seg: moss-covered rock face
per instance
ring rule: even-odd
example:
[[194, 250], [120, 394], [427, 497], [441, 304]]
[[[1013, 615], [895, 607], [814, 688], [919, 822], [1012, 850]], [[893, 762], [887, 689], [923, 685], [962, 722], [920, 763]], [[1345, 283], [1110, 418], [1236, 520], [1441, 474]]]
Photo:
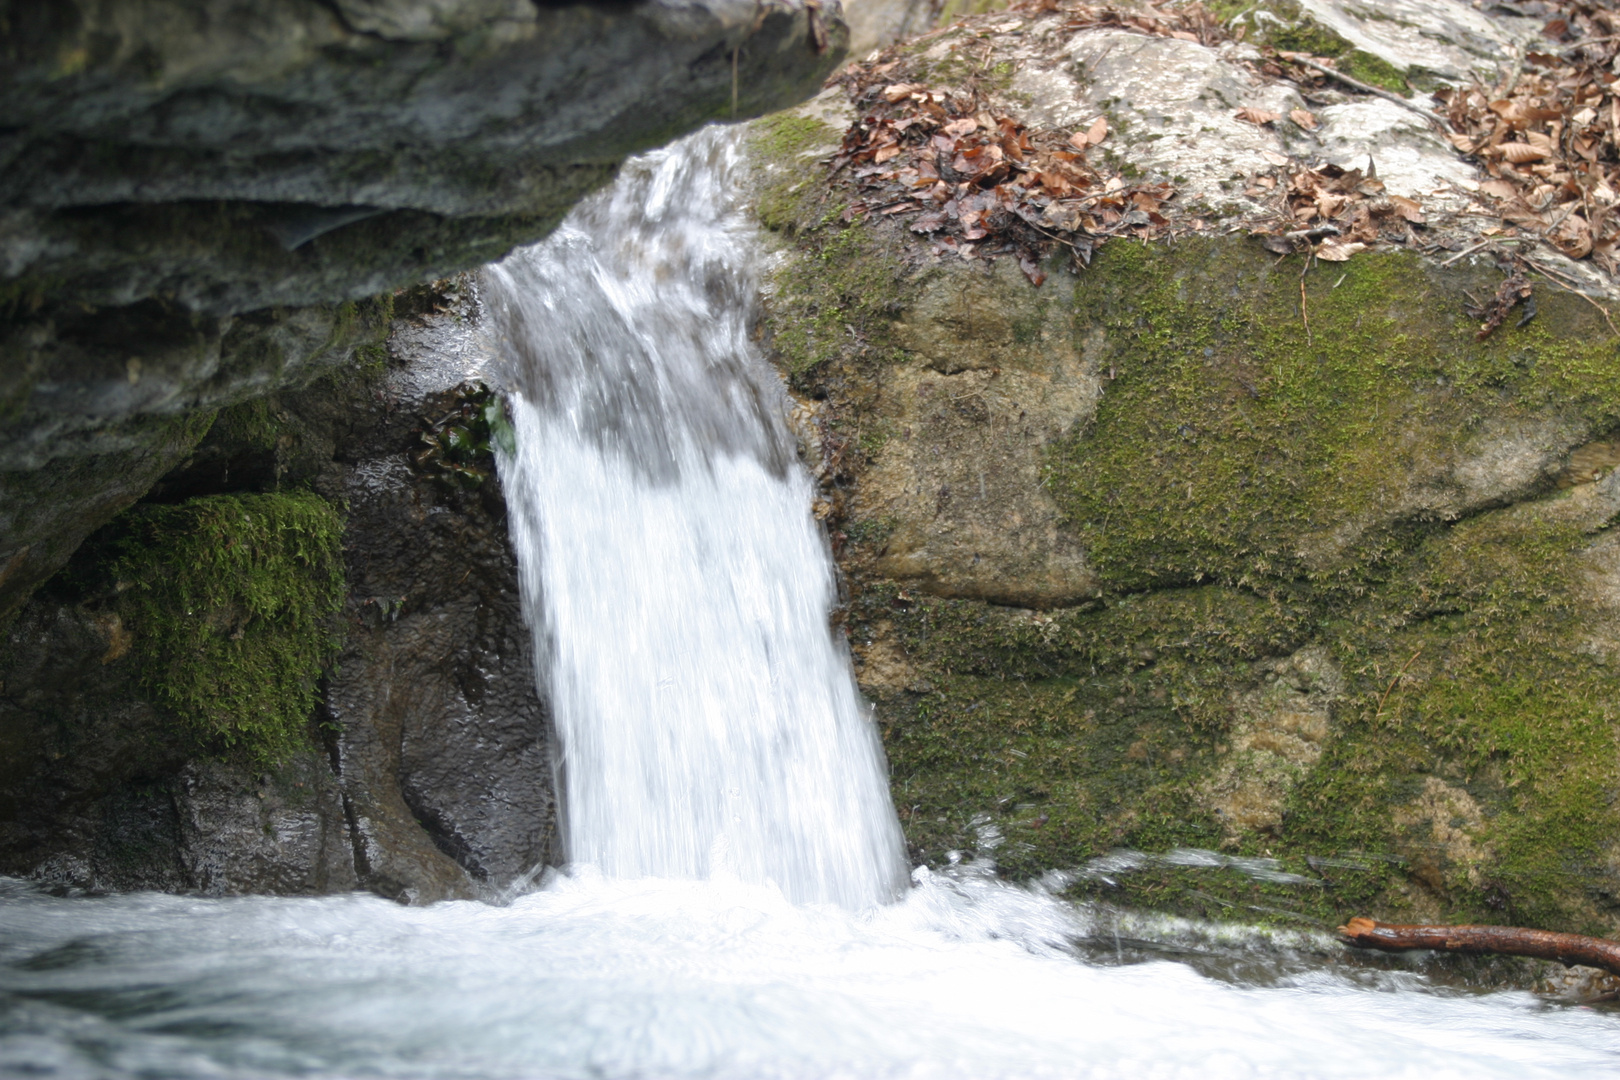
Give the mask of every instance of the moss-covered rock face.
[[[776, 249], [766, 335], [812, 423], [804, 426], [850, 597], [845, 618], [862, 685], [878, 706], [899, 812], [916, 858], [934, 864], [991, 853], [1004, 873], [1127, 902], [1204, 915], [1331, 923], [1350, 915], [1488, 920], [1603, 932], [1620, 924], [1620, 547], [1609, 528], [1619, 515], [1620, 353], [1596, 309], [1578, 297], [1541, 288], [1535, 318], [1478, 341], [1466, 294], [1490, 293], [1502, 275], [1484, 264], [1441, 267], [1397, 251], [1303, 270], [1241, 237], [1107, 245], [1078, 277], [1055, 272], [1038, 291], [1008, 268], [932, 258], [891, 222], [846, 216], [835, 189], [806, 168], [835, 132], [799, 119], [758, 129], [760, 216]], [[1052, 589], [1052, 570], [1070, 558], [1087, 587]]]
[[118, 622], [122, 635], [112, 650], [137, 657], [145, 690], [204, 748], [242, 755], [252, 761], [270, 765], [301, 745], [316, 702], [317, 680], [339, 646], [334, 618], [345, 599], [341, 517], [329, 503], [313, 493], [207, 495], [173, 506], [142, 504], [90, 541], [83, 572], [109, 591], [105, 617]]

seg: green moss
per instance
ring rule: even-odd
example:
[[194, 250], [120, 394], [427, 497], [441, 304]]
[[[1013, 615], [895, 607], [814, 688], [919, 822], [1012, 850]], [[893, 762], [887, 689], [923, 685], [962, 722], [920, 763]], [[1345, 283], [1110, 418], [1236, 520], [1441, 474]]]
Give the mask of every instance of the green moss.
[[858, 639], [883, 621], [930, 678], [922, 692], [880, 702], [897, 801], [919, 856], [937, 863], [949, 848], [971, 847], [973, 821], [986, 815], [1020, 840], [999, 855], [1004, 871], [1025, 875], [1050, 867], [1070, 867], [1112, 847], [1212, 846], [1220, 841], [1220, 827], [1197, 803], [1197, 781], [1231, 718], [1230, 685], [1246, 676], [1253, 659], [1297, 647], [1307, 629], [1300, 610], [1247, 594], [1214, 587], [1122, 597], [1093, 607], [1034, 617], [974, 602], [905, 597], [891, 586], [865, 592], [855, 607], [853, 633]]
[[[1372, 54], [1356, 48], [1349, 40], [1312, 19], [1295, 3], [1281, 0], [1257, 5], [1221, 0], [1212, 6], [1212, 10], [1225, 24], [1247, 26], [1250, 41], [1283, 51], [1296, 52], [1338, 59], [1338, 69], [1361, 81], [1397, 93], [1407, 93], [1408, 73]], [[1376, 13], [1361, 13], [1362, 17], [1386, 18]], [[1254, 18], [1257, 12], [1271, 17]]]
[[1362, 82], [1394, 92], [1405, 94], [1408, 90], [1406, 72], [1378, 56], [1358, 49], [1351, 49], [1340, 57], [1339, 69], [1349, 76]]
[[[1273, 859], [1284, 877], [1158, 862], [1121, 875], [1078, 876], [1073, 892], [1194, 914], [1334, 925], [1348, 916], [1464, 918], [1603, 932], [1619, 912], [1620, 762], [1620, 678], [1586, 640], [1597, 618], [1583, 555], [1601, 524], [1581, 519], [1550, 485], [1515, 507], [1471, 508], [1463, 521], [1408, 510], [1416, 481], [1483, 454], [1509, 430], [1558, 423], [1599, 436], [1620, 429], [1620, 355], [1590, 304], [1543, 289], [1536, 319], [1477, 341], [1464, 294], [1489, 295], [1501, 278], [1492, 270], [1438, 269], [1400, 253], [1369, 253], [1304, 275], [1298, 258], [1279, 260], [1245, 239], [1106, 246], [1072, 292], [1075, 333], [1105, 381], [1095, 415], [1046, 449], [1046, 485], [1102, 586], [1097, 601], [1040, 614], [908, 593], [870, 572], [894, 526], [880, 517], [842, 523], [851, 638], [905, 659], [903, 680], [873, 689], [901, 816], [915, 856], [937, 866], [956, 852], [989, 851], [1012, 878], [1077, 867], [1113, 849], [1219, 848], [1238, 857]], [[796, 390], [827, 400], [830, 422], [857, 441], [894, 423], [885, 366], [906, 359], [888, 335], [897, 314], [927, 315], [905, 235], [889, 221], [843, 217], [822, 177], [786, 168], [766, 223], [791, 253], [773, 283], [767, 332]], [[1335, 671], [1320, 757], [1290, 758], [1273, 817], [1257, 827], [1222, 818], [1215, 785], [1241, 757], [1265, 707], [1303, 689], [1273, 686], [1304, 647]], [[1013, 319], [997, 347], [1035, 346], [1043, 323]]]
[[1486, 415], [1528, 414], [1556, 399], [1602, 430], [1620, 421], [1620, 355], [1589, 331], [1590, 320], [1563, 297], [1548, 297], [1539, 322], [1476, 343], [1456, 279], [1443, 283], [1414, 259], [1400, 254], [1359, 255], [1338, 274], [1310, 276], [1306, 281], [1308, 332], [1299, 313], [1298, 263], [1278, 264], [1251, 248], [1210, 240], [1165, 249], [1111, 244], [1100, 253], [1098, 270], [1082, 278], [1075, 297], [1085, 319], [1108, 333], [1110, 378], [1092, 425], [1055, 446], [1049, 460], [1048, 485], [1106, 581], [1123, 590], [1215, 580], [1262, 590], [1304, 581], [1360, 588], [1424, 523], [1375, 523], [1347, 534], [1348, 525], [1396, 495], [1416, 466], [1462, 452]]
[[[775, 270], [769, 281], [770, 324], [775, 330], [769, 345], [793, 386], [801, 390], [812, 373], [836, 360], [896, 356], [888, 328], [901, 309], [912, 275], [896, 253], [893, 241], [876, 236], [857, 214], [843, 221], [848, 206], [831, 201], [826, 163], [808, 163], [803, 156], [806, 149], [838, 144], [842, 134], [817, 119], [784, 112], [750, 124], [749, 151], [765, 177], [756, 195], [756, 214], [763, 225], [785, 243], [794, 245], [793, 257]], [[860, 433], [871, 451], [882, 442], [881, 425], [870, 425]]]
[[843, 134], [821, 120], [796, 111], [786, 111], [763, 117], [749, 125], [749, 144], [752, 151], [773, 162], [786, 162], [796, 158], [801, 154], [826, 146], [839, 146]]
[[[1398, 500], [1416, 475], [1471, 454], [1505, 424], [1556, 413], [1601, 433], [1620, 425], [1620, 359], [1573, 297], [1545, 295], [1537, 321], [1476, 341], [1461, 290], [1490, 291], [1491, 279], [1441, 274], [1404, 255], [1366, 256], [1305, 279], [1309, 332], [1299, 315], [1299, 266], [1231, 239], [1163, 247], [1109, 245], [1075, 288], [1077, 321], [1106, 383], [1092, 423], [1048, 448], [1048, 485], [1105, 584], [1100, 601], [1042, 615], [906, 593], [893, 584], [863, 581], [848, 618], [853, 640], [888, 639], [915, 668], [909, 688], [877, 695], [897, 800], [915, 856], [937, 864], [999, 832], [998, 865], [1015, 878], [1079, 865], [1112, 849], [1214, 848], [1273, 859], [1297, 880], [1159, 864], [1127, 874], [1080, 877], [1074, 892], [1194, 914], [1327, 924], [1351, 914], [1491, 919], [1562, 928], [1601, 929], [1617, 903], [1609, 867], [1620, 784], [1620, 675], [1589, 653], [1582, 636], [1594, 618], [1579, 557], [1592, 538], [1557, 495], [1453, 522], [1368, 513]], [[1225, 758], [1242, 698], [1266, 682], [1270, 659], [1324, 646], [1344, 678], [1320, 758], [1293, 769], [1279, 827], [1235, 832], [1212, 814], [1209, 786]], [[881, 545], [881, 522], [849, 526], [857, 545]], [[1474, 806], [1478, 815], [1438, 823], [1433, 809]]]
[[273, 452], [281, 436], [281, 422], [276, 415], [273, 400], [267, 397], [260, 397], [219, 411], [208, 436], [252, 451]]
[[964, 17], [1004, 10], [1009, 6], [1007, 0], [944, 0], [935, 22], [935, 27], [945, 27]]
[[1333, 632], [1360, 699], [1343, 711], [1341, 736], [1296, 794], [1291, 813], [1301, 841], [1405, 849], [1420, 857], [1435, 844], [1428, 824], [1402, 830], [1399, 820], [1432, 774], [1479, 803], [1488, 817], [1477, 838], [1493, 852], [1483, 866], [1467, 866], [1441, 852], [1430, 853], [1431, 875], [1459, 917], [1504, 919], [1532, 925], [1601, 928], [1581, 894], [1604, 877], [1609, 845], [1620, 832], [1613, 765], [1620, 747], [1615, 707], [1620, 678], [1583, 648], [1587, 610], [1576, 558], [1591, 540], [1579, 528], [1530, 506], [1481, 516], [1425, 541], [1387, 587], [1357, 606]]
[[317, 679], [338, 648], [333, 621], [345, 595], [340, 515], [313, 493], [207, 496], [176, 505], [141, 505], [129, 511], [87, 543], [95, 574], [111, 586], [111, 602], [131, 636], [145, 691], [201, 744], [261, 763], [276, 761], [301, 744], [313, 714]]
[[1351, 43], [1335, 32], [1306, 17], [1293, 20], [1283, 25], [1272, 23], [1265, 24], [1260, 36], [1260, 42], [1279, 50], [1304, 53], [1315, 56], [1339, 57], [1351, 49]]

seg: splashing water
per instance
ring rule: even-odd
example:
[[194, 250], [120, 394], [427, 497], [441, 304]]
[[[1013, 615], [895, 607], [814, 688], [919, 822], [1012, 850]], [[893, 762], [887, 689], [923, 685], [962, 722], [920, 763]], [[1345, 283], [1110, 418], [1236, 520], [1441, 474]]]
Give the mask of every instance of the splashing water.
[[774, 881], [790, 899], [862, 906], [894, 898], [904, 881], [903, 849], [878, 741], [827, 622], [834, 589], [829, 553], [810, 511], [812, 491], [784, 422], [784, 392], [749, 340], [755, 292], [742, 216], [726, 197], [739, 153], [733, 136], [713, 128], [675, 148], [631, 164], [613, 191], [578, 210], [550, 242], [516, 254], [489, 272], [488, 307], [513, 361], [515, 452], [501, 459], [527, 614], [536, 636], [539, 673], [561, 744], [563, 825], [570, 858], [616, 877], [708, 878], [723, 873], [756, 885]]
[[[1612, 1014], [1548, 1005], [1527, 994], [1446, 992], [1395, 959], [1391, 970], [1324, 964], [1318, 940], [1250, 986], [1202, 977], [1189, 965], [1157, 961], [1118, 967], [1081, 960], [1087, 942], [1107, 941], [1099, 915], [965, 867], [903, 886], [900, 838], [885, 791], [881, 753], [825, 619], [832, 592], [829, 558], [807, 509], [812, 493], [781, 422], [782, 393], [749, 345], [752, 298], [746, 227], [721, 196], [738, 152], [730, 135], [712, 130], [627, 166], [621, 183], [577, 211], [556, 237], [491, 271], [494, 313], [513, 350], [517, 447], [502, 465], [541, 670], [565, 752], [561, 768], [573, 869], [504, 907], [462, 902], [410, 910], [373, 897], [203, 899], [155, 895], [64, 899], [0, 878], [0, 1076], [209, 1080], [269, 1077], [494, 1080], [866, 1080], [1096, 1078], [1503, 1078], [1611, 1076], [1620, 1071], [1620, 1027]], [[1207, 938], [1177, 955], [1214, 957]]]

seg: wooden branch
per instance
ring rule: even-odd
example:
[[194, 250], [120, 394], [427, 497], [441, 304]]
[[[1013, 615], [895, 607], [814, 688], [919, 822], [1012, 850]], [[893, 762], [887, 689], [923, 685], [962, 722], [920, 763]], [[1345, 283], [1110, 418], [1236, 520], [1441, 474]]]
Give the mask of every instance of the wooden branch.
[[1581, 935], [1524, 928], [1468, 925], [1457, 926], [1383, 924], [1364, 917], [1357, 917], [1337, 929], [1347, 945], [1392, 952], [1419, 949], [1524, 956], [1560, 962], [1566, 966], [1580, 964], [1620, 975], [1620, 942]]
[[1338, 80], [1356, 89], [1382, 98], [1418, 114], [1436, 125], [1443, 133], [1449, 131], [1449, 125], [1443, 117], [1399, 95], [1361, 81], [1333, 68], [1318, 63], [1297, 53], [1283, 54], [1287, 60], [1301, 65]]

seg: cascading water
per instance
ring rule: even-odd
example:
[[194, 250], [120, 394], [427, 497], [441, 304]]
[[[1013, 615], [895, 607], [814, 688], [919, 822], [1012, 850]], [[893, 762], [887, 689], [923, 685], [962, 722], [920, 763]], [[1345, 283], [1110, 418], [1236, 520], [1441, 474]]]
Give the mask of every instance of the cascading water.
[[748, 883], [774, 882], [794, 901], [832, 901], [856, 907], [894, 898], [904, 881], [903, 845], [888, 795], [881, 750], [827, 620], [834, 590], [829, 554], [810, 512], [812, 490], [784, 421], [785, 394], [749, 338], [756, 297], [745, 220], [729, 199], [738, 143], [722, 129], [710, 129], [673, 150], [633, 162], [610, 193], [587, 204], [545, 245], [520, 252], [489, 271], [489, 312], [512, 362], [515, 449], [500, 460], [541, 679], [561, 745], [563, 826], [570, 858], [616, 877], [735, 877]]
[[502, 464], [544, 683], [560, 729], [572, 870], [502, 907], [466, 902], [410, 910], [372, 896], [216, 900], [160, 895], [60, 899], [22, 882], [0, 880], [0, 1076], [87, 1078], [261, 1078], [857, 1080], [1095, 1078], [1498, 1078], [1614, 1076], [1620, 1066], [1620, 1032], [1611, 1015], [1543, 1003], [1527, 994], [1473, 994], [1435, 986], [1412, 958], [1334, 965], [1329, 938], [1143, 921], [1122, 936], [1154, 937], [1185, 964], [1124, 942], [1113, 918], [963, 867], [942, 875], [920, 870], [898, 900], [900, 848], [877, 747], [826, 619], [831, 589], [827, 556], [807, 508], [811, 493], [782, 426], [780, 392], [749, 347], [748, 233], [721, 198], [736, 148], [727, 133], [709, 130], [629, 166], [619, 186], [582, 207], [553, 239], [492, 271], [498, 318], [514, 354], [516, 449]]

